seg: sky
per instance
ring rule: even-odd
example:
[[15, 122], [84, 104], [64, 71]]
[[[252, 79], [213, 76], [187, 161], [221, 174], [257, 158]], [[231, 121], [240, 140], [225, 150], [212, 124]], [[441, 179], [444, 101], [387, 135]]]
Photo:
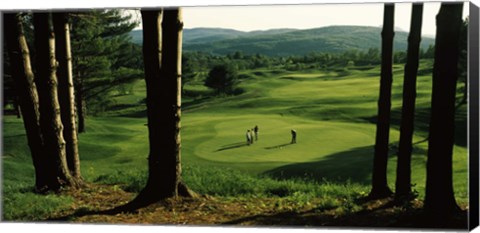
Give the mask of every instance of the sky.
[[[206, 27], [210, 27], [231, 28], [243, 31], [262, 30], [274, 28], [294, 28], [301, 29], [321, 27], [335, 25], [359, 25], [380, 27], [383, 22], [383, 4], [374, 3], [362, 4], [323, 4], [262, 6], [190, 7], [183, 8], [183, 16], [185, 28]], [[424, 3], [422, 35], [434, 35], [436, 30], [435, 23], [435, 16], [438, 12], [440, 5], [439, 3]], [[395, 27], [408, 32], [410, 27], [411, 3], [397, 3], [395, 6]], [[468, 14], [468, 9], [464, 9], [465, 13]]]

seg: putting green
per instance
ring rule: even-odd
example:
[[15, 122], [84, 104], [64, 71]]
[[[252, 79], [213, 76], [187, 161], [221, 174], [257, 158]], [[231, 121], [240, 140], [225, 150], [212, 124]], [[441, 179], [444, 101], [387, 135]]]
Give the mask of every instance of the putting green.
[[[256, 115], [250, 115], [239, 117], [226, 117], [221, 120], [215, 119], [204, 123], [210, 125], [211, 135], [197, 144], [184, 141], [184, 147], [193, 146], [194, 155], [206, 160], [222, 162], [240, 163], [271, 162], [303, 162], [317, 160], [324, 156], [344, 150], [371, 145], [374, 143], [374, 126], [367, 124], [342, 123], [322, 121], [318, 122], [306, 121], [291, 117]], [[255, 125], [259, 125], [259, 140], [248, 146], [246, 140], [246, 129], [252, 129]], [[297, 133], [297, 144], [291, 144], [291, 129], [295, 129]], [[185, 130], [184, 134], [188, 136], [189, 132]]]

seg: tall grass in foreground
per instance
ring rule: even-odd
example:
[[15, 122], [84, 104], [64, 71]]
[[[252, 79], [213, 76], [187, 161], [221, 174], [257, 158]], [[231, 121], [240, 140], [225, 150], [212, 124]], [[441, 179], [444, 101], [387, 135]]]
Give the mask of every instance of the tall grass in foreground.
[[36, 221], [45, 220], [46, 217], [55, 212], [70, 208], [73, 198], [68, 196], [53, 194], [43, 195], [39, 195], [33, 192], [32, 184], [23, 182], [14, 184], [13, 183], [5, 184], [2, 191], [3, 192], [2, 215], [2, 221]]
[[[276, 180], [267, 176], [258, 176], [227, 168], [204, 167], [198, 166], [184, 166], [183, 173], [183, 178], [187, 185], [194, 191], [199, 193], [216, 197], [235, 198], [262, 198], [279, 197], [298, 203], [296, 204], [308, 203], [314, 199], [322, 199], [326, 205], [340, 205], [339, 201], [352, 203], [355, 199], [365, 195], [368, 191], [368, 187], [348, 182], [342, 184], [325, 181], [319, 183], [305, 179]], [[99, 176], [95, 181], [103, 184], [118, 185], [123, 189], [130, 192], [140, 192], [144, 186], [147, 178], [147, 172], [144, 170], [118, 170], [115, 174]]]
[[[300, 193], [311, 195], [314, 197], [331, 196], [345, 197], [355, 195], [363, 195], [368, 189], [368, 187], [348, 182], [342, 184], [332, 183], [326, 180], [320, 183], [315, 182], [307, 179], [299, 179], [277, 180], [267, 176], [258, 176], [227, 168], [223, 168], [192, 166], [187, 166], [183, 168], [183, 178], [187, 185], [195, 191], [199, 193], [213, 196], [234, 197], [242, 196], [253, 197], [285, 197]], [[118, 170], [112, 174], [99, 176], [95, 181], [102, 184], [117, 185], [126, 191], [139, 193], [145, 185], [147, 178], [147, 174], [146, 170]]]

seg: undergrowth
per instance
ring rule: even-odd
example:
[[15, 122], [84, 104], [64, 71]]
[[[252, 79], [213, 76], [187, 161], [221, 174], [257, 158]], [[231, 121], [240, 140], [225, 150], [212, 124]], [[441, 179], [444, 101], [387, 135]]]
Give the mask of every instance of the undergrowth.
[[[278, 198], [279, 205], [286, 205], [303, 206], [315, 205], [315, 209], [322, 210], [334, 209], [340, 207], [342, 212], [349, 212], [358, 210], [359, 206], [355, 202], [356, 199], [366, 196], [369, 187], [367, 187], [349, 182], [341, 183], [335, 183], [325, 180], [321, 182], [305, 179], [299, 179], [277, 180], [267, 176], [261, 176], [244, 173], [237, 170], [226, 168], [208, 168], [196, 166], [184, 166], [182, 178], [191, 189], [200, 194], [229, 199], [238, 200], [244, 198]], [[118, 170], [113, 174], [99, 176], [95, 181], [102, 184], [117, 185], [125, 191], [139, 193], [145, 185], [148, 175], [145, 170]]]

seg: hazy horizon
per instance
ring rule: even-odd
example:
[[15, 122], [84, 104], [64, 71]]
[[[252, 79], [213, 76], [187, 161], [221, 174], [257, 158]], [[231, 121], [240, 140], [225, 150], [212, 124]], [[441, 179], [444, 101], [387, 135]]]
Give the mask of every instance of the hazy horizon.
[[[272, 5], [240, 6], [207, 6], [183, 7], [183, 14], [184, 28], [188, 29], [201, 28], [214, 28], [231, 29], [246, 32], [288, 28], [291, 29], [309, 29], [326, 27], [331, 26], [361, 26], [382, 27], [383, 19], [383, 3], [349, 3], [338, 4], [330, 3], [327, 4]], [[435, 19], [440, 7], [440, 2], [425, 2], [423, 11], [422, 36], [434, 37], [436, 33]], [[395, 29], [409, 33], [411, 10], [412, 3], [401, 3], [395, 3]], [[463, 18], [468, 17], [468, 3], [464, 3]], [[133, 15], [138, 19], [141, 17], [138, 11]], [[137, 29], [141, 29], [141, 25]]]
[[[381, 28], [381, 25], [377, 26], [361, 25], [331, 25], [327, 26], [310, 28], [286, 28], [288, 27], [280, 28], [275, 28], [263, 29], [247, 31], [243, 30], [233, 29], [235, 28], [215, 27], [204, 27], [204, 26], [189, 28], [185, 27], [184, 29], [192, 30], [195, 29], [213, 29], [226, 30], [230, 30], [248, 33], [255, 32], [263, 31], [282, 30], [309, 30], [322, 28], [331, 27], [343, 26], [364, 27], [370, 27]], [[396, 27], [395, 28], [396, 32], [400, 31], [404, 32], [408, 32], [408, 31], [402, 28]], [[427, 37], [434, 37], [434, 35], [423, 34], [422, 36]], [[133, 30], [142, 30], [142, 28], [136, 28]]]

